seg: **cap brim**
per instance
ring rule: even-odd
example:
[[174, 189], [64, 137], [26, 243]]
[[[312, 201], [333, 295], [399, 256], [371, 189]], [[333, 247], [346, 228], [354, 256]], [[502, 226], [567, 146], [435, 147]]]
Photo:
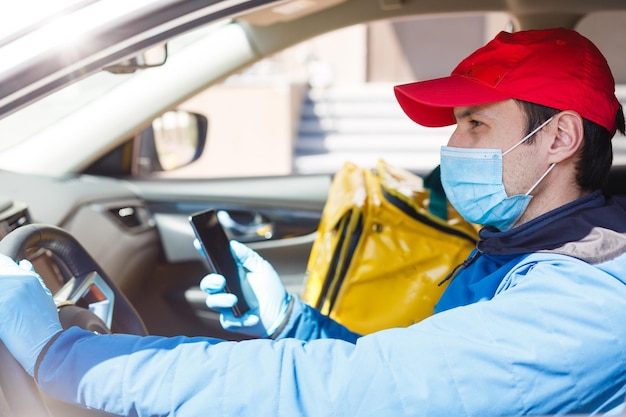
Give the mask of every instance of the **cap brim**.
[[470, 106], [500, 101], [510, 98], [510, 97], [483, 84], [464, 77], [451, 75], [452, 76], [394, 86], [394, 91], [398, 102], [409, 118], [421, 125], [429, 127], [440, 127], [456, 124], [453, 112], [453, 107]]

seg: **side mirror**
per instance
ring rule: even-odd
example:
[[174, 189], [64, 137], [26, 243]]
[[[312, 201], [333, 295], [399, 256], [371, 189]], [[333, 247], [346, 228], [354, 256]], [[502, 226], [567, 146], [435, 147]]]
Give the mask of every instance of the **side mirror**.
[[150, 126], [142, 131], [139, 135], [138, 151], [135, 170], [136, 175], [148, 175], [154, 172], [174, 170], [187, 165], [198, 159], [204, 150], [208, 129], [208, 119], [202, 115], [181, 110], [174, 110], [165, 113], [154, 120]]

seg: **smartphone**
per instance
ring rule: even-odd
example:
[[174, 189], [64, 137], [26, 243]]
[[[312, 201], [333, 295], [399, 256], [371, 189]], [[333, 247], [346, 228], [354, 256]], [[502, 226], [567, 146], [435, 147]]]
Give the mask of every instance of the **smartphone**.
[[211, 272], [219, 273], [225, 277], [226, 281], [225, 291], [235, 294], [238, 298], [238, 302], [233, 307], [233, 314], [238, 317], [246, 313], [250, 308], [244, 296], [236, 262], [230, 248], [229, 240], [222, 226], [219, 221], [216, 210], [212, 209], [190, 215], [189, 220], [191, 225], [204, 253], [204, 257]]

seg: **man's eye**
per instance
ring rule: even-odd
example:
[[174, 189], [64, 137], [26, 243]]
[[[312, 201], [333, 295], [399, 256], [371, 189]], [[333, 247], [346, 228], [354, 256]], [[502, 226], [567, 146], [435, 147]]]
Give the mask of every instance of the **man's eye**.
[[477, 120], [470, 120], [470, 125], [471, 123], [472, 127], [477, 127], [482, 126], [483, 123]]

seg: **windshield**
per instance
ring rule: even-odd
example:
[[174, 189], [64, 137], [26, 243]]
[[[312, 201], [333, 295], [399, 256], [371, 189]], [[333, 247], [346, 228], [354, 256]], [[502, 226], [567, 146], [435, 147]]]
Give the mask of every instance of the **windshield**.
[[[140, 75], [142, 71], [126, 74], [116, 74], [105, 71], [101, 71], [74, 83], [48, 96], [43, 98], [20, 110], [0, 120], [0, 152], [28, 139], [101, 97], [101, 96]], [[168, 42], [168, 56], [174, 56], [196, 40], [201, 38], [214, 29], [228, 23], [229, 19], [214, 23], [206, 27], [175, 38]]]
[[5, 118], [0, 120], [0, 152], [30, 137], [92, 101], [100, 95], [122, 83], [130, 77], [130, 75], [116, 75], [108, 73], [99, 73], [80, 81], [41, 100]]
[[15, 2], [11, 5], [11, 12], [0, 15], [0, 45], [5, 45], [20, 36], [33, 31], [35, 28], [44, 26], [45, 22], [49, 21], [65, 14], [70, 11], [87, 5], [94, 2], [94, 0], [57, 0], [53, 1], [43, 0], [30, 1], [26, 0], [25, 1]]

